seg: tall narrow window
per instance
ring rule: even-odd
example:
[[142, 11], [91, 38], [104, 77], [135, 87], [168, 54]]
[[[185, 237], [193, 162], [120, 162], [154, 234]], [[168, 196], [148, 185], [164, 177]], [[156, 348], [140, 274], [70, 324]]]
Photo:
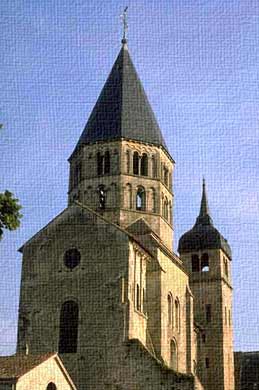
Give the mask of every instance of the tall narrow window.
[[177, 347], [175, 340], [171, 340], [170, 346], [171, 352], [171, 368], [176, 371], [177, 371], [178, 365]]
[[134, 152], [133, 157], [133, 174], [138, 175], [139, 173], [139, 156], [138, 152]]
[[167, 221], [168, 219], [168, 201], [167, 197], [165, 197], [164, 204], [164, 217]]
[[105, 209], [106, 201], [106, 197], [105, 193], [104, 186], [100, 185], [98, 189], [99, 193], [99, 207], [102, 211], [103, 210]]
[[145, 192], [144, 188], [140, 187], [142, 188], [138, 188], [136, 196], [136, 209], [139, 210], [145, 210]]
[[208, 368], [210, 367], [210, 363], [209, 358], [206, 357], [205, 360], [205, 367]]
[[138, 283], [136, 286], [136, 306], [137, 310], [141, 311], [141, 298], [140, 287]]
[[103, 157], [99, 151], [97, 154], [97, 175], [99, 175], [99, 176], [103, 174], [104, 157], [104, 155]]
[[164, 208], [165, 204], [164, 199], [164, 195], [162, 192], [161, 199], [161, 210], [163, 218], [164, 216], [164, 212], [165, 214]]
[[130, 173], [130, 152], [131, 151], [127, 150], [126, 155], [126, 172], [129, 173]]
[[141, 175], [146, 176], [148, 176], [148, 158], [146, 153], [144, 153], [141, 158]]
[[204, 253], [201, 258], [201, 271], [204, 272], [208, 272], [209, 270], [209, 257], [207, 253]]
[[206, 322], [209, 323], [211, 322], [212, 315], [211, 310], [211, 304], [206, 304], [205, 307], [205, 312]]
[[231, 310], [228, 311], [229, 317], [229, 326], [231, 326]]
[[155, 178], [157, 177], [157, 165], [156, 158], [153, 154], [152, 159], [152, 177]]
[[164, 167], [164, 183], [168, 188], [168, 169]]
[[155, 189], [153, 188], [151, 188], [150, 197], [150, 208], [151, 212], [155, 213], [156, 211], [156, 196]]
[[178, 298], [176, 298], [175, 303], [175, 326], [177, 331], [179, 332], [180, 330], [180, 306]]
[[199, 258], [198, 255], [194, 255], [196, 254], [192, 255], [191, 262], [192, 260], [192, 272], [199, 272], [200, 270]]
[[104, 174], [106, 174], [110, 173], [110, 155], [109, 151], [106, 151], [104, 155]]
[[167, 217], [169, 217], [168, 220], [171, 225], [172, 223], [172, 204], [170, 200], [169, 204], [168, 211], [169, 216]]
[[79, 312], [78, 304], [73, 301], [66, 301], [62, 306], [60, 316], [60, 323], [59, 346], [59, 353], [76, 353], [77, 351], [78, 326]]
[[143, 288], [142, 300], [143, 304], [143, 313], [145, 314], [147, 313], [146, 294], [145, 288]]
[[172, 172], [169, 172], [168, 181], [169, 182], [168, 185], [170, 187], [172, 187]]
[[172, 326], [173, 322], [173, 299], [171, 294], [169, 293], [167, 297], [168, 313], [168, 325]]
[[225, 276], [229, 277], [228, 276], [228, 263], [226, 258], [224, 258], [224, 270]]
[[80, 162], [78, 162], [75, 167], [74, 174], [74, 187], [76, 187], [79, 183], [81, 180], [81, 172], [82, 166]]

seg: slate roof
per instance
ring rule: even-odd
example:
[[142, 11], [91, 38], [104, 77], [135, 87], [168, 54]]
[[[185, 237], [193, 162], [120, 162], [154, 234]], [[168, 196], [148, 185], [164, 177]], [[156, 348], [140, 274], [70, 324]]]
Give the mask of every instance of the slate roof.
[[0, 356], [0, 380], [7, 379], [15, 379], [19, 378], [51, 357], [57, 355], [54, 353], [49, 353], [41, 355], [26, 355], [20, 354], [9, 356]]
[[83, 144], [124, 138], [162, 146], [166, 149], [166, 145], [153, 112], [129, 54], [126, 42], [124, 42], [107, 80], [95, 105], [76, 147], [76, 149]]
[[180, 238], [178, 248], [179, 254], [191, 252], [196, 252], [200, 250], [215, 249], [222, 249], [228, 256], [231, 260], [232, 255], [231, 253], [231, 249], [227, 241], [213, 225], [213, 221], [210, 215], [207, 198], [205, 181], [203, 181], [203, 187], [201, 204], [199, 216], [197, 217], [196, 222], [192, 229], [187, 232]]

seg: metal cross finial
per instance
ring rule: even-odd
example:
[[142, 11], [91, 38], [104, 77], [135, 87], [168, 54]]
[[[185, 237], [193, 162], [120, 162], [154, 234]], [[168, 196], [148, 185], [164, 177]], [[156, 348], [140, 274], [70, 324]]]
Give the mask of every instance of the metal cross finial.
[[127, 19], [127, 14], [128, 6], [126, 6], [121, 17], [123, 24], [123, 36], [122, 43], [126, 43], [126, 33], [128, 28]]

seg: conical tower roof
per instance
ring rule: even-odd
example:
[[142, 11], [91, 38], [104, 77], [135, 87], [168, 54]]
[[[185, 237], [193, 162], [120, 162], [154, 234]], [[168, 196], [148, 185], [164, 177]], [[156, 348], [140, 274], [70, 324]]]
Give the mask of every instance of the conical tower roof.
[[90, 116], [78, 143], [76, 148], [82, 145], [99, 141], [106, 141], [124, 138], [157, 145], [163, 147], [167, 150], [166, 145], [153, 112], [129, 54], [126, 40], [122, 40], [122, 47], [105, 84]]
[[207, 197], [205, 180], [203, 179], [202, 197], [201, 201], [200, 212], [192, 229], [187, 232], [180, 238], [178, 248], [179, 254], [191, 252], [196, 252], [201, 250], [214, 249], [221, 249], [229, 256], [227, 257], [232, 258], [231, 249], [227, 241], [213, 225], [213, 221], [210, 214]]

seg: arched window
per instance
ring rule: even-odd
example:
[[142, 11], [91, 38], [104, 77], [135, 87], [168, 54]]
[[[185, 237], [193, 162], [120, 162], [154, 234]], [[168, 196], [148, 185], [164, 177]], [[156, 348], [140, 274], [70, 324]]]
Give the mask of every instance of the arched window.
[[201, 272], [208, 272], [209, 270], [209, 257], [207, 253], [204, 253], [201, 257]]
[[109, 151], [106, 151], [104, 155], [104, 174], [106, 174], [110, 173], [110, 155]]
[[77, 266], [79, 265], [81, 257], [80, 253], [76, 248], [72, 248], [68, 250], [67, 250], [64, 255], [64, 262], [65, 266], [71, 270]]
[[180, 331], [180, 305], [179, 300], [177, 297], [175, 300], [175, 327], [178, 332]]
[[167, 297], [168, 313], [168, 324], [169, 326], [173, 326], [173, 298], [170, 292]]
[[133, 157], [133, 174], [138, 175], [139, 173], [139, 156], [138, 152], [134, 152]]
[[99, 197], [99, 207], [102, 211], [103, 210], [105, 209], [106, 201], [106, 195], [105, 190], [103, 185], [100, 185], [98, 189]]
[[77, 351], [78, 326], [79, 312], [78, 304], [74, 301], [70, 300], [63, 303], [61, 310], [60, 317], [60, 322], [59, 345], [59, 353], [76, 353]]
[[148, 158], [146, 153], [144, 153], [141, 158], [141, 175], [144, 176], [148, 176]]
[[103, 174], [104, 157], [100, 152], [99, 152], [97, 154], [97, 175], [99, 175], [99, 176]]
[[199, 272], [200, 270], [199, 258], [198, 255], [194, 255], [196, 254], [192, 255], [191, 262], [192, 260], [192, 272]]
[[136, 196], [136, 209], [139, 210], [145, 210], [145, 205], [146, 201], [145, 197], [145, 192], [144, 188], [140, 187], [141, 188], [138, 188]]
[[157, 177], [157, 166], [156, 157], [153, 155], [151, 160], [152, 164], [152, 177], [155, 178]]
[[178, 358], [176, 341], [174, 339], [172, 340], [171, 341], [170, 346], [171, 354], [170, 359], [171, 367], [173, 370], [177, 371], [178, 367]]
[[57, 390], [57, 389], [56, 385], [52, 382], [50, 382], [47, 386], [46, 390]]

